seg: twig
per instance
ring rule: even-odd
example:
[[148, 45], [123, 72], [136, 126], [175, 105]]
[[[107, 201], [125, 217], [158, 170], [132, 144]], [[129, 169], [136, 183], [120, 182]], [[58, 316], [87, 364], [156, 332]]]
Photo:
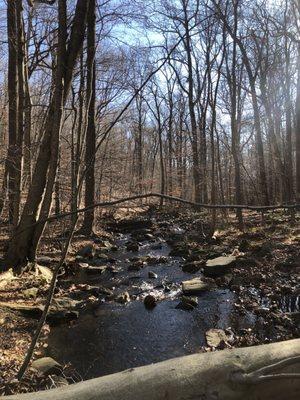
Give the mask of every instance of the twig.
[[42, 329], [47, 317], [48, 312], [50, 308], [53, 298], [59, 272], [60, 269], [65, 261], [73, 235], [77, 221], [77, 217], [73, 223], [62, 253], [60, 261], [54, 269], [52, 278], [46, 300], [46, 303], [41, 317], [39, 321], [35, 332], [26, 355], [24, 360], [18, 372], [17, 376], [18, 380], [22, 379], [31, 359]]

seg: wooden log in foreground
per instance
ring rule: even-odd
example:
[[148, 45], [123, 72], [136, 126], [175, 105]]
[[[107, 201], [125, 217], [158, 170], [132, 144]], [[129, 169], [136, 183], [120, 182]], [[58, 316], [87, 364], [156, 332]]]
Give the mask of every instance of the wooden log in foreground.
[[241, 400], [292, 400], [300, 399], [300, 339], [271, 344], [186, 356], [90, 380], [65, 387], [42, 392], [4, 397], [10, 400], [133, 400]]

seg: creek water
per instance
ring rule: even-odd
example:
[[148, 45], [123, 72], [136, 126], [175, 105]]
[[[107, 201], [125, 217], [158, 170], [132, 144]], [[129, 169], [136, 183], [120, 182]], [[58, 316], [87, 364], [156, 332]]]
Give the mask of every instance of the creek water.
[[[205, 343], [205, 332], [212, 328], [226, 329], [230, 327], [237, 331], [251, 327], [259, 322], [255, 316], [247, 312], [242, 316], [237, 314], [234, 305], [236, 295], [228, 289], [217, 289], [204, 292], [198, 296], [198, 305], [192, 312], [176, 308], [179, 302], [181, 282], [200, 275], [200, 273], [191, 275], [181, 272], [182, 259], [169, 256], [170, 248], [163, 240], [159, 240], [160, 245], [150, 241], [144, 242], [137, 253], [126, 251], [126, 242], [130, 239], [130, 235], [121, 235], [117, 241], [118, 251], [107, 254], [116, 260], [114, 265], [120, 271], [114, 275], [108, 272], [92, 277], [82, 273], [74, 277], [77, 282], [106, 286], [114, 289], [114, 293], [128, 292], [135, 299], [126, 304], [119, 304], [113, 301], [100, 303], [94, 312], [83, 311], [74, 323], [51, 328], [48, 344], [47, 354], [62, 363], [70, 363], [84, 380], [120, 371], [127, 369], [197, 352]], [[128, 271], [129, 259], [136, 256], [168, 257], [161, 262], [157, 261], [154, 265], [147, 265], [139, 271]], [[145, 309], [142, 298], [150, 292], [160, 299], [152, 310]], [[148, 279], [149, 270], [155, 272], [157, 279]]]

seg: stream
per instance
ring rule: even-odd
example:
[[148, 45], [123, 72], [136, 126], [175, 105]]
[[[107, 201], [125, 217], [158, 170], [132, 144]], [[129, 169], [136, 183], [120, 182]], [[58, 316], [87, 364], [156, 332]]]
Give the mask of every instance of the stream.
[[[258, 317], [248, 311], [243, 315], [238, 314], [234, 306], [236, 294], [228, 289], [219, 288], [202, 293], [198, 296], [198, 305], [192, 312], [177, 308], [181, 291], [181, 282], [201, 275], [201, 273], [192, 274], [184, 273], [181, 269], [183, 258], [169, 256], [171, 248], [162, 238], [143, 241], [138, 252], [127, 251], [126, 245], [131, 239], [131, 235], [122, 233], [116, 239], [117, 251], [110, 251], [106, 254], [111, 257], [117, 273], [107, 271], [100, 275], [91, 275], [81, 272], [74, 277], [74, 282], [105, 286], [113, 289], [114, 294], [129, 293], [132, 300], [124, 305], [113, 301], [101, 301], [95, 310], [81, 312], [79, 318], [68, 325], [64, 324], [51, 328], [48, 342], [47, 355], [62, 363], [71, 364], [84, 380], [121, 371], [127, 369], [197, 352], [205, 345], [205, 332], [212, 328], [231, 329], [237, 332], [248, 329], [263, 322]], [[132, 263], [129, 258], [150, 256], [158, 260], [152, 265], [146, 265], [139, 271], [128, 271], [128, 266]], [[143, 299], [148, 294], [154, 294], [159, 300], [154, 308], [150, 310], [144, 306]], [[157, 275], [157, 279], [150, 279], [147, 274], [151, 271]], [[296, 304], [299, 308], [299, 297]]]

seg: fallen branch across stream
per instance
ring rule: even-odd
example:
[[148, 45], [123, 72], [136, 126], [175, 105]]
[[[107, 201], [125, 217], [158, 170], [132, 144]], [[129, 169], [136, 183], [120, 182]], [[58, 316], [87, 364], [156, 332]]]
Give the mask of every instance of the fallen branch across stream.
[[213, 209], [230, 210], [246, 210], [259, 212], [263, 213], [268, 211], [281, 210], [292, 210], [296, 211], [300, 210], [300, 204], [292, 204], [276, 205], [262, 206], [240, 205], [218, 205], [197, 203], [173, 196], [165, 195], [158, 193], [146, 193], [148, 194], [135, 195], [114, 200], [105, 202], [94, 203], [93, 205], [68, 212], [53, 215], [43, 220], [40, 220], [17, 233], [20, 234], [25, 230], [33, 227], [39, 224], [43, 224], [49, 222], [51, 222], [75, 215], [78, 215], [94, 208], [107, 208], [116, 206], [121, 204], [143, 199], [153, 198], [157, 198], [162, 199], [173, 202], [176, 202], [194, 207], [198, 210], [202, 209], [215, 210]]
[[136, 195], [110, 201], [96, 203], [90, 206], [83, 208], [77, 210], [72, 212], [68, 212], [49, 217], [46, 222], [55, 220], [59, 219], [76, 214], [83, 213], [93, 208], [104, 207], [102, 208], [111, 207], [124, 203], [134, 201], [142, 199], [153, 198], [157, 198], [192, 206], [198, 209], [216, 209], [235, 210], [239, 209], [244, 210], [248, 210], [260, 212], [263, 212], [275, 210], [284, 210], [289, 209], [300, 210], [300, 204], [271, 205], [267, 206], [234, 205], [222, 205], [204, 204], [186, 200], [178, 197], [171, 196], [158, 193], [146, 193], [148, 194]]
[[133, 400], [241, 400], [252, 400], [256, 399], [269, 400], [295, 400], [300, 398], [300, 339], [277, 343], [191, 355], [170, 360], [78, 383], [70, 386], [42, 392], [5, 397], [9, 400]]

